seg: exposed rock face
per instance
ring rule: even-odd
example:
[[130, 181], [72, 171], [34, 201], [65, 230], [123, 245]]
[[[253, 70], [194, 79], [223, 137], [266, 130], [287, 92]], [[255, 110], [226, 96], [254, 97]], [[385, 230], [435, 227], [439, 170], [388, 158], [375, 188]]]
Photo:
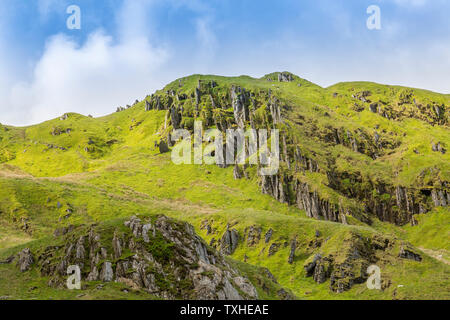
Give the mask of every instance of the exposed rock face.
[[230, 230], [229, 229], [227, 225], [227, 229], [223, 235], [221, 240], [220, 243], [220, 252], [224, 254], [229, 255], [233, 254], [236, 249], [239, 242], [239, 235], [238, 231], [234, 229]]
[[432, 151], [437, 152], [442, 152], [440, 153], [445, 154], [447, 150], [442, 146], [441, 142], [436, 143], [438, 144], [432, 143]]
[[279, 249], [281, 245], [278, 243], [273, 243], [269, 248], [268, 256], [270, 257], [271, 256], [275, 254]]
[[323, 258], [322, 257], [320, 254], [316, 254], [311, 262], [307, 263], [304, 267], [305, 271], [306, 271], [306, 275], [309, 277], [313, 275], [318, 261], [319, 261]]
[[113, 255], [114, 259], [119, 259], [122, 255], [122, 247], [123, 245], [121, 240], [118, 236], [116, 232], [115, 231], [114, 236], [112, 241]]
[[67, 227], [65, 227], [59, 228], [54, 231], [54, 236], [57, 237], [64, 235], [71, 232], [75, 229], [75, 226], [71, 225]]
[[231, 91], [232, 105], [234, 113], [234, 117], [235, 121], [239, 128], [243, 129], [248, 118], [249, 120], [248, 109], [249, 95], [246, 90], [239, 87], [233, 86]]
[[271, 228], [270, 228], [265, 235], [265, 242], [266, 244], [269, 243], [272, 237], [273, 233], [273, 229]]
[[276, 175], [272, 175], [274, 176], [262, 176], [261, 179], [261, 185], [262, 193], [270, 195], [280, 202], [285, 203], [287, 203], [288, 199], [287, 194], [287, 190], [285, 189], [284, 176]]
[[150, 111], [152, 108], [151, 104], [146, 99], [145, 101], [145, 111]]
[[[390, 259], [396, 259], [395, 248], [395, 241], [383, 237], [378, 235], [370, 238], [364, 238], [354, 233], [350, 233], [336, 252], [325, 254], [317, 253], [305, 262], [304, 268], [307, 276], [312, 277], [318, 283], [322, 283], [330, 279], [330, 289], [334, 292], [340, 293], [349, 290], [354, 284], [363, 283], [368, 279], [367, 269], [370, 265], [380, 263], [389, 263]], [[413, 257], [412, 251], [405, 250], [405, 255], [416, 261], [421, 261]]]
[[275, 125], [282, 122], [282, 118], [281, 114], [280, 103], [277, 98], [272, 98], [269, 102], [269, 110], [272, 117], [273, 124]]
[[311, 192], [308, 185], [309, 184], [298, 182], [296, 191], [297, 205], [300, 209], [304, 209], [309, 217], [317, 219], [323, 219], [335, 222], [340, 222], [345, 223], [345, 215], [349, 210], [335, 205], [325, 200], [321, 199], [316, 191]]
[[23, 272], [30, 270], [35, 261], [34, 257], [30, 249], [26, 248], [19, 252], [18, 256], [17, 267], [19, 267], [20, 271]]
[[412, 260], [420, 262], [421, 260], [422, 262], [422, 256], [421, 258], [420, 254], [414, 252], [413, 249], [408, 246], [404, 244], [403, 244], [400, 249], [399, 256], [400, 258]]
[[261, 227], [256, 226], [252, 226], [247, 229], [246, 228], [247, 238], [247, 246], [252, 247], [252, 246], [256, 246], [259, 242], [261, 237], [261, 233], [262, 231]]
[[237, 179], [242, 179], [243, 175], [241, 168], [236, 164], [234, 167], [233, 173], [234, 179], [239, 180]]
[[180, 126], [182, 118], [182, 110], [179, 110], [179, 108], [174, 106], [172, 106], [170, 110], [171, 121], [172, 125], [175, 130], [180, 128]]
[[293, 263], [295, 255], [295, 251], [297, 246], [297, 242], [296, 239], [293, 239], [291, 242], [291, 249], [290, 254], [288, 259], [288, 263], [291, 264]]
[[289, 82], [293, 81], [293, 75], [291, 73], [287, 72], [283, 72], [279, 73], [278, 77], [278, 81], [281, 82]]
[[428, 212], [432, 208], [426, 198], [431, 194], [431, 203], [435, 206], [447, 206], [448, 202], [447, 199], [449, 195], [445, 189], [434, 188], [430, 190], [428, 189], [419, 190], [412, 188], [406, 188], [402, 186], [398, 186], [390, 188], [381, 184], [373, 187], [380, 194], [388, 194], [392, 195], [389, 201], [377, 199], [370, 199], [367, 208], [370, 212], [378, 216], [380, 220], [402, 225], [412, 221], [413, 214], [414, 215]]
[[104, 282], [111, 282], [114, 278], [114, 271], [113, 271], [111, 262], [108, 261], [103, 264], [103, 268], [101, 273], [100, 280]]
[[[431, 203], [435, 206], [446, 206], [449, 202], [450, 195], [447, 187], [442, 188], [434, 187], [433, 194], [424, 196], [416, 193], [410, 186], [397, 186], [385, 181], [361, 181], [362, 173], [356, 173], [360, 180], [351, 179], [351, 185], [346, 184], [348, 172], [335, 172], [333, 168], [336, 159], [327, 156], [328, 165], [323, 165], [325, 157], [319, 156], [312, 150], [303, 145], [304, 150], [300, 150], [288, 129], [288, 133], [282, 135], [281, 166], [283, 172], [275, 176], [261, 177], [261, 189], [264, 194], [270, 195], [280, 202], [295, 206], [306, 211], [309, 217], [337, 222], [346, 223], [346, 215], [351, 215], [361, 221], [371, 223], [370, 215], [376, 215], [379, 219], [400, 225], [411, 222], [414, 214], [427, 212], [432, 209]], [[377, 124], [375, 132], [364, 127], [350, 129], [344, 125], [333, 125], [319, 126], [302, 114], [289, 113], [291, 102], [270, 89], [246, 89], [237, 85], [220, 85], [213, 80], [200, 79], [196, 87], [188, 94], [173, 89], [167, 90], [166, 94], [158, 92], [145, 99], [145, 110], [167, 110], [166, 121], [170, 121], [174, 128], [192, 129], [191, 121], [200, 115], [208, 126], [215, 124], [220, 131], [232, 128], [244, 129], [249, 124], [252, 129], [265, 129], [280, 128], [284, 116], [299, 116], [293, 122], [305, 128], [306, 134], [326, 144], [345, 146], [355, 152], [367, 155], [375, 160], [398, 148], [402, 143], [396, 132], [387, 132]], [[383, 101], [375, 97], [371, 91], [361, 90], [351, 93], [355, 110], [360, 111], [365, 109], [391, 120], [399, 120], [412, 117], [434, 124], [446, 123], [448, 117], [446, 112], [447, 106], [435, 102], [424, 106], [411, 90], [398, 93], [398, 101]], [[306, 184], [304, 179], [300, 182], [296, 181], [298, 175], [303, 175], [306, 171], [327, 175], [329, 182], [324, 184], [351, 201], [342, 201], [327, 197], [314, 183]], [[288, 72], [270, 74], [270, 81], [288, 82], [294, 81], [296, 77]], [[431, 147], [433, 151], [446, 153], [445, 141], [434, 141]], [[236, 180], [249, 175], [248, 171], [236, 166], [232, 173]], [[336, 92], [332, 94], [334, 98], [345, 97], [345, 92]], [[410, 112], [403, 105], [414, 105], [414, 110]], [[223, 110], [230, 108], [234, 111], [232, 115]], [[330, 113], [326, 111], [323, 116], [330, 117]], [[375, 188], [379, 194], [374, 196]], [[362, 204], [354, 206], [351, 202]], [[287, 126], [292, 125], [286, 121]], [[390, 194], [390, 199], [385, 198]]]
[[437, 207], [441, 206], [446, 207], [444, 206], [450, 205], [450, 192], [444, 191], [446, 190], [441, 190], [433, 189], [431, 192], [432, 200], [435, 206]]
[[[99, 281], [106, 282], [115, 281], [125, 284], [135, 290], [142, 290], [164, 299], [221, 299], [225, 300], [258, 299], [258, 294], [253, 284], [236, 269], [228, 264], [222, 255], [207, 247], [201, 238], [196, 235], [192, 226], [186, 223], [176, 222], [164, 216], [159, 216], [153, 221], [147, 221], [134, 217], [124, 223], [129, 231], [109, 230], [101, 232], [114, 232], [112, 244], [107, 245], [96, 227], [80, 227], [85, 234], [76, 238], [67, 234], [65, 247], [48, 247], [40, 254], [38, 262], [42, 275], [51, 277], [49, 285], [63, 288], [67, 267], [71, 265], [78, 265], [82, 271], [82, 279], [88, 281]], [[33, 261], [31, 252], [26, 248], [19, 256], [21, 270], [28, 271]], [[227, 231], [230, 247], [234, 249], [238, 237], [235, 230]], [[62, 258], [52, 259], [62, 253]]]
[[213, 233], [213, 229], [212, 222], [211, 222], [208, 220], [204, 220], [204, 222], [203, 220], [200, 228], [203, 230], [206, 230], [207, 231], [207, 235], [209, 235]]

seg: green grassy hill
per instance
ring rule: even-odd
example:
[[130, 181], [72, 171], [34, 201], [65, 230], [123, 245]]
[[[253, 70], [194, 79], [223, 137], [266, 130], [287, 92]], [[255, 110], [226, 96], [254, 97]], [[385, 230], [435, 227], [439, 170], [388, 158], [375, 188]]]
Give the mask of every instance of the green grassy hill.
[[[54, 242], [53, 233], [57, 228], [107, 223], [137, 215], [150, 217], [161, 214], [190, 223], [210, 246], [225, 254], [255, 283], [262, 280], [252, 278], [258, 267], [265, 267], [274, 275], [280, 286], [290, 290], [300, 299], [449, 299], [449, 247], [450, 159], [449, 96], [423, 90], [361, 82], [343, 83], [323, 88], [289, 73], [273, 73], [258, 79], [243, 76], [234, 78], [195, 75], [177, 80], [139, 102], [104, 117], [94, 118], [72, 113], [37, 125], [22, 128], [0, 125], [0, 261], [25, 248], [41, 251]], [[256, 166], [176, 165], [172, 163], [170, 153], [161, 153], [158, 144], [168, 143], [172, 129], [182, 128], [192, 131], [194, 120], [202, 120], [205, 128], [280, 129], [281, 165], [278, 174], [270, 178], [259, 176]], [[0, 264], [0, 295], [15, 298], [80, 298], [80, 294], [47, 287], [47, 279], [36, 266], [23, 274], [12, 264]], [[123, 293], [123, 285], [111, 283], [103, 290], [85, 289], [87, 298], [147, 298], [142, 292]], [[365, 283], [367, 266], [375, 264], [381, 268], [382, 290], [369, 290]], [[229, 243], [226, 234], [237, 234], [237, 243]], [[271, 292], [265, 298], [280, 298]], [[235, 178], [235, 171], [243, 173]]]

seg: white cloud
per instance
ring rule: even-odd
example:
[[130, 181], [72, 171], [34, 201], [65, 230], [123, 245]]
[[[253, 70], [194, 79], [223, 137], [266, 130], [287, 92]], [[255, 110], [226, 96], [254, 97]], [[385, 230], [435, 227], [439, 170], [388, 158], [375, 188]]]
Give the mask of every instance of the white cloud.
[[[117, 27], [121, 31], [117, 39], [99, 29], [90, 34], [84, 43], [78, 44], [71, 38], [63, 34], [54, 35], [48, 39], [42, 56], [34, 65], [31, 79], [19, 82], [13, 78], [13, 74], [6, 63], [0, 63], [0, 121], [7, 124], [22, 125], [41, 122], [68, 112], [75, 112], [97, 116], [113, 112], [117, 107], [132, 103], [135, 99], [139, 99], [161, 87], [170, 80], [171, 74], [162, 70], [170, 56], [170, 50], [165, 45], [154, 46], [144, 33], [147, 25], [145, 13], [152, 1], [127, 1], [118, 10], [120, 16], [117, 20]], [[49, 2], [45, 0], [44, 9]], [[0, 40], [0, 50], [2, 45]]]
[[[211, 27], [212, 21], [209, 9], [196, 2], [172, 1], [174, 7], [182, 6], [192, 10], [198, 45], [194, 46], [195, 50], [189, 58], [193, 64], [185, 63], [186, 52], [174, 52], [168, 45], [159, 43], [158, 34], [154, 28], [152, 8], [161, 0], [124, 0], [116, 12], [115, 20], [116, 24], [115, 36], [100, 30], [91, 33], [86, 41], [80, 44], [63, 33], [48, 38], [42, 57], [32, 67], [32, 77], [26, 80], [17, 81], [12, 75], [11, 70], [1, 70], [9, 67], [0, 60], [0, 122], [15, 125], [27, 125], [41, 122], [68, 112], [75, 112], [87, 115], [99, 116], [114, 112], [117, 107], [132, 103], [136, 99], [140, 99], [160, 88], [177, 77], [185, 76], [184, 72], [196, 72], [199, 66], [207, 66], [207, 61], [214, 62], [213, 57], [217, 42]], [[54, 10], [55, 0], [39, 0], [40, 14], [44, 17]]]
[[[64, 35], [57, 35], [50, 40], [41, 59], [35, 68], [32, 82], [16, 84], [12, 87], [10, 101], [13, 107], [12, 112], [7, 112], [14, 124], [36, 123], [61, 114], [68, 111], [74, 111], [84, 114], [101, 115], [112, 112], [117, 106], [130, 104], [132, 99], [140, 98], [152, 88], [156, 88], [161, 85], [165, 79], [156, 77], [158, 69], [162, 67], [168, 56], [167, 50], [155, 48], [144, 38], [136, 37], [121, 43], [114, 44], [113, 39], [99, 30], [89, 36], [88, 40], [81, 47]], [[24, 118], [24, 110], [28, 110], [28, 114]]]

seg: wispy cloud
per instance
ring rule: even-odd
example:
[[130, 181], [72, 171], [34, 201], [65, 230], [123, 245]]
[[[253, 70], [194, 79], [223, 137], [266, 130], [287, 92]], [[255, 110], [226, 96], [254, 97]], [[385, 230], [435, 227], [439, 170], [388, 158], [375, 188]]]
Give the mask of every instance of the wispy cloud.
[[[33, 78], [31, 82], [17, 84], [12, 89], [11, 101], [16, 110], [28, 109], [27, 118], [20, 119], [26, 123], [43, 121], [50, 116], [55, 117], [67, 111], [72, 110], [85, 114], [100, 115], [111, 112], [118, 106], [130, 103], [132, 98], [139, 98], [151, 88], [161, 84], [160, 80], [155, 76], [155, 72], [163, 65], [167, 58], [166, 50], [159, 48], [155, 48], [144, 38], [136, 38], [127, 42], [114, 44], [111, 37], [101, 32], [96, 32], [80, 47], [68, 37], [61, 35], [53, 37], [49, 42], [44, 54], [35, 69]], [[21, 112], [17, 112], [16, 116], [20, 117]]]

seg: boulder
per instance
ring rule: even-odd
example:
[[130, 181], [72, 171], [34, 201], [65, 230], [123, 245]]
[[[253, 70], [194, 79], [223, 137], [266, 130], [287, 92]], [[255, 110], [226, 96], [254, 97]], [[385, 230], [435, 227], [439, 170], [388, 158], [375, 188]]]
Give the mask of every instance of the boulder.
[[281, 82], [292, 82], [293, 80], [293, 75], [291, 73], [287, 72], [282, 72], [278, 74], [278, 81]]

